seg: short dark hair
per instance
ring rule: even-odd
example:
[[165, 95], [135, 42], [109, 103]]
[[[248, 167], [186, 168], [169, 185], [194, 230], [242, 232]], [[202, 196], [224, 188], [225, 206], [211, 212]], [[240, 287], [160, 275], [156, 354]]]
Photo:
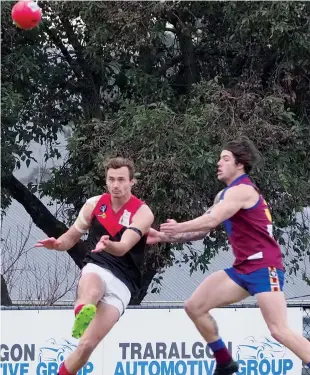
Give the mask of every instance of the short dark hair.
[[131, 181], [134, 177], [135, 171], [133, 160], [132, 162], [130, 159], [119, 157], [115, 157], [117, 158], [111, 158], [106, 161], [104, 165], [105, 171], [106, 176], [109, 169], [118, 169], [123, 167], [127, 167], [129, 172], [129, 177]]
[[242, 164], [244, 167], [246, 173], [250, 173], [253, 168], [260, 160], [260, 154], [252, 141], [246, 137], [243, 136], [238, 139], [227, 142], [223, 147], [223, 151], [224, 150], [230, 151], [233, 155], [237, 164]]

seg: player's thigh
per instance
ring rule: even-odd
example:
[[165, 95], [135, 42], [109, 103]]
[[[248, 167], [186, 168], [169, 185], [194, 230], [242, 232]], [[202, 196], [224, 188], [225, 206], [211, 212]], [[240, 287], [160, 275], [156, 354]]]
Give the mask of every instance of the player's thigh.
[[102, 302], [99, 302], [97, 306], [97, 310], [94, 318], [89, 325], [79, 342], [79, 346], [85, 347], [86, 350], [92, 352], [94, 349], [107, 334], [108, 334], [120, 317], [120, 313], [116, 307]]
[[125, 311], [130, 301], [131, 297], [131, 293], [127, 286], [124, 283], [108, 270], [105, 270], [106, 289], [105, 294], [102, 300], [105, 303], [113, 306], [117, 308], [121, 317]]
[[205, 313], [214, 308], [228, 305], [230, 304], [239, 302], [249, 296], [248, 292], [229, 277], [225, 271], [221, 270], [214, 273], [207, 277], [198, 287], [189, 299], [185, 304], [185, 308], [188, 313], [194, 312], [201, 313]]
[[287, 309], [285, 297], [283, 293], [284, 281], [285, 277], [284, 272], [273, 267], [269, 267], [258, 271], [257, 272], [257, 276], [259, 273], [259, 277], [255, 279], [255, 285], [251, 285], [252, 294], [255, 294], [263, 316], [270, 330], [274, 331], [287, 325]]
[[102, 268], [94, 264], [89, 263], [83, 268], [80, 279], [78, 285], [78, 289], [77, 291], [78, 297], [89, 294], [97, 294], [103, 296], [105, 289], [105, 283], [103, 278], [101, 274], [102, 272]]
[[276, 292], [264, 292], [256, 294], [256, 296], [260, 310], [261, 310], [263, 317], [270, 331], [273, 332], [277, 330], [281, 327], [287, 326], [287, 307], [285, 297], [282, 291], [278, 291]]

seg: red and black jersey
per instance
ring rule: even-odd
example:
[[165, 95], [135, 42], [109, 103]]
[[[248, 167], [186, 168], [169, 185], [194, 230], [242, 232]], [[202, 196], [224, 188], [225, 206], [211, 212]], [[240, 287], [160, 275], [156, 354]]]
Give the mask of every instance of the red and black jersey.
[[[100, 239], [104, 235], [109, 235], [111, 241], [120, 241], [125, 230], [130, 225], [135, 214], [144, 203], [132, 194], [131, 198], [122, 207], [118, 212], [114, 212], [111, 205], [111, 198], [110, 194], [103, 194], [96, 205], [92, 214], [91, 224], [87, 241], [88, 249], [91, 250], [95, 248]], [[142, 268], [144, 260], [147, 236], [145, 234], [134, 247], [123, 256], [115, 256], [104, 251], [100, 253], [93, 253], [89, 251], [85, 259], [84, 264], [89, 263], [93, 263], [109, 270], [128, 287], [133, 295], [140, 290], [141, 286]]]

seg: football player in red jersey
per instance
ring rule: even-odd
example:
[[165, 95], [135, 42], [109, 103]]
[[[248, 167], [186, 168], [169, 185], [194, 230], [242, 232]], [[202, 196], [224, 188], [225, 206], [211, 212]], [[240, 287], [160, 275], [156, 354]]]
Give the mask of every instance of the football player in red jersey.
[[290, 329], [287, 322], [287, 308], [285, 298], [283, 293], [284, 273], [281, 250], [272, 235], [272, 220], [268, 206], [261, 193], [247, 175], [256, 163], [259, 157], [258, 152], [251, 141], [244, 137], [239, 140], [228, 142], [223, 148], [218, 165], [218, 179], [226, 184], [226, 188], [219, 193], [216, 199], [215, 204], [207, 213], [193, 220], [181, 223], [170, 220], [160, 226], [161, 233], [152, 229], [149, 236], [149, 243], [164, 242], [184, 242], [204, 238], [208, 232], [223, 223], [235, 257], [233, 267], [213, 273], [204, 280], [185, 304], [185, 310], [214, 353], [217, 365], [214, 375], [229, 375], [238, 371], [238, 364], [232, 358], [224, 343], [220, 337], [216, 323], [209, 313], [211, 309], [239, 302], [251, 295], [255, 295], [264, 318], [273, 337], [292, 351], [310, 368], [310, 342], [305, 338]]
[[84, 242], [86, 255], [78, 287], [77, 300], [75, 306], [75, 321], [72, 333], [73, 337], [81, 338], [75, 351], [66, 358], [59, 370], [59, 375], [75, 375], [87, 362], [91, 354], [99, 343], [108, 333], [124, 312], [133, 294], [141, 289], [142, 267], [144, 261], [147, 236], [154, 219], [152, 211], [146, 204], [130, 193], [134, 182], [134, 165], [130, 160], [119, 158], [109, 159], [105, 167], [106, 181], [109, 193], [88, 199], [82, 208], [75, 223], [67, 232], [57, 239], [49, 238], [38, 242], [35, 247], [43, 247], [60, 251], [66, 251], [72, 247], [78, 242], [82, 235], [88, 232], [88, 239]]

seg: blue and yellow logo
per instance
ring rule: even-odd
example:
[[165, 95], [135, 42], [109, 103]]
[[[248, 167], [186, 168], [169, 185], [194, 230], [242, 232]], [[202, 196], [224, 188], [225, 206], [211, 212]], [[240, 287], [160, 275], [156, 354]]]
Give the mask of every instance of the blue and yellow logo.
[[97, 215], [97, 216], [103, 218], [101, 219], [105, 219], [107, 215], [106, 214], [107, 207], [106, 205], [102, 205], [99, 210], [99, 211], [102, 213]]

